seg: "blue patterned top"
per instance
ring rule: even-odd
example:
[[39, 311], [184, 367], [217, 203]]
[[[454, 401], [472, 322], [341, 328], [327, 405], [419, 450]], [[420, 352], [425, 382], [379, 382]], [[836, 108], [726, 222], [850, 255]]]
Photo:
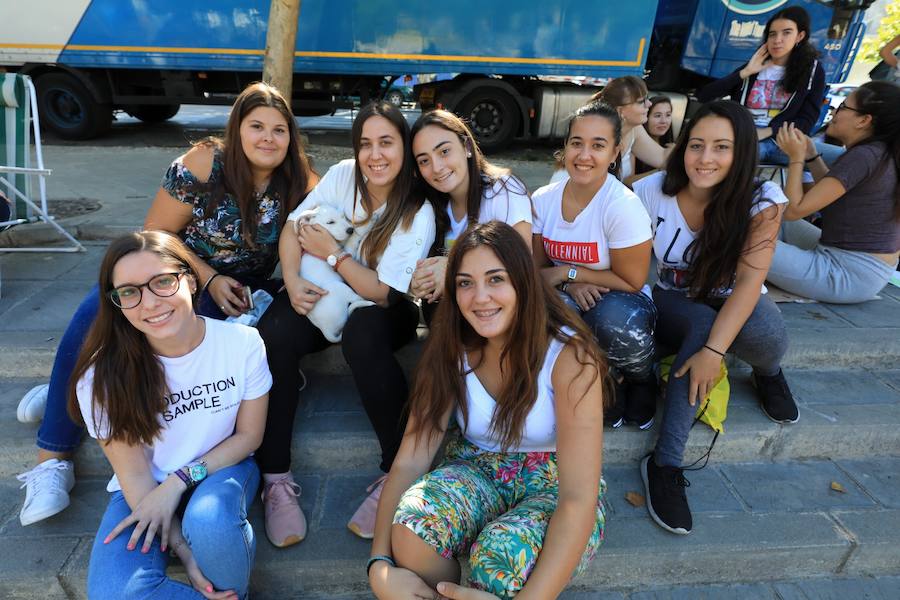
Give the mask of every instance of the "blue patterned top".
[[166, 172], [161, 185], [175, 199], [192, 206], [193, 219], [180, 234], [186, 245], [215, 270], [225, 275], [243, 275], [264, 279], [270, 277], [278, 261], [278, 216], [280, 200], [270, 186], [258, 199], [256, 216], [257, 220], [256, 248], [249, 248], [241, 236], [242, 220], [238, 204], [231, 194], [226, 193], [209, 218], [204, 216], [211, 191], [224, 176], [221, 153], [217, 150], [214, 154], [212, 169], [207, 186], [203, 186], [179, 158], [174, 161]]

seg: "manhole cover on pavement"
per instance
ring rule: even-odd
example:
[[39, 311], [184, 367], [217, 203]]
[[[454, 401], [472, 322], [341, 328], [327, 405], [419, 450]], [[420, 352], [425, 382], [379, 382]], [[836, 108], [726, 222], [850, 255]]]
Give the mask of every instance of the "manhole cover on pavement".
[[87, 198], [71, 198], [69, 199], [60, 199], [48, 200], [48, 207], [50, 215], [58, 219], [84, 215], [99, 210], [102, 204], [99, 201]]

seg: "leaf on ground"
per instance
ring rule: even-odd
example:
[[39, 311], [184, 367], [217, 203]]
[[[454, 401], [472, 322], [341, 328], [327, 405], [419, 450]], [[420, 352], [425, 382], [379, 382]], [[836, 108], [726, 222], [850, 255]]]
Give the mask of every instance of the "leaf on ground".
[[625, 494], [625, 498], [632, 506], [636, 507], [640, 507], [645, 505], [645, 500], [644, 496], [639, 493], [632, 491], [630, 491]]
[[830, 488], [835, 491], [838, 492], [842, 493], [846, 493], [846, 491], [844, 487], [839, 483], [834, 481], [832, 481], [830, 485]]

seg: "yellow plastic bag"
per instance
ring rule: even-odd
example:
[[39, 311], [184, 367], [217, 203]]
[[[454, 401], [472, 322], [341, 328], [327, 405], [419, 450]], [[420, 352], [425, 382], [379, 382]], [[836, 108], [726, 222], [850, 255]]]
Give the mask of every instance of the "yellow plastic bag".
[[[730, 387], [727, 370], [724, 360], [721, 361], [720, 374], [715, 385], [703, 402], [698, 403], [696, 416], [718, 433], [725, 433], [723, 424], [727, 416], [727, 406], [730, 394]], [[660, 376], [663, 381], [667, 381], [675, 355], [671, 355], [662, 359], [660, 365]]]

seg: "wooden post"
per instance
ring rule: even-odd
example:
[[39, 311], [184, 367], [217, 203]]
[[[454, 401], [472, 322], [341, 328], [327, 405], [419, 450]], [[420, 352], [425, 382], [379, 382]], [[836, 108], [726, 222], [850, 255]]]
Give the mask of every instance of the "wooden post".
[[297, 26], [301, 0], [271, 0], [264, 60], [263, 80], [277, 87], [283, 94], [290, 105], [292, 96], [293, 61], [296, 45]]

